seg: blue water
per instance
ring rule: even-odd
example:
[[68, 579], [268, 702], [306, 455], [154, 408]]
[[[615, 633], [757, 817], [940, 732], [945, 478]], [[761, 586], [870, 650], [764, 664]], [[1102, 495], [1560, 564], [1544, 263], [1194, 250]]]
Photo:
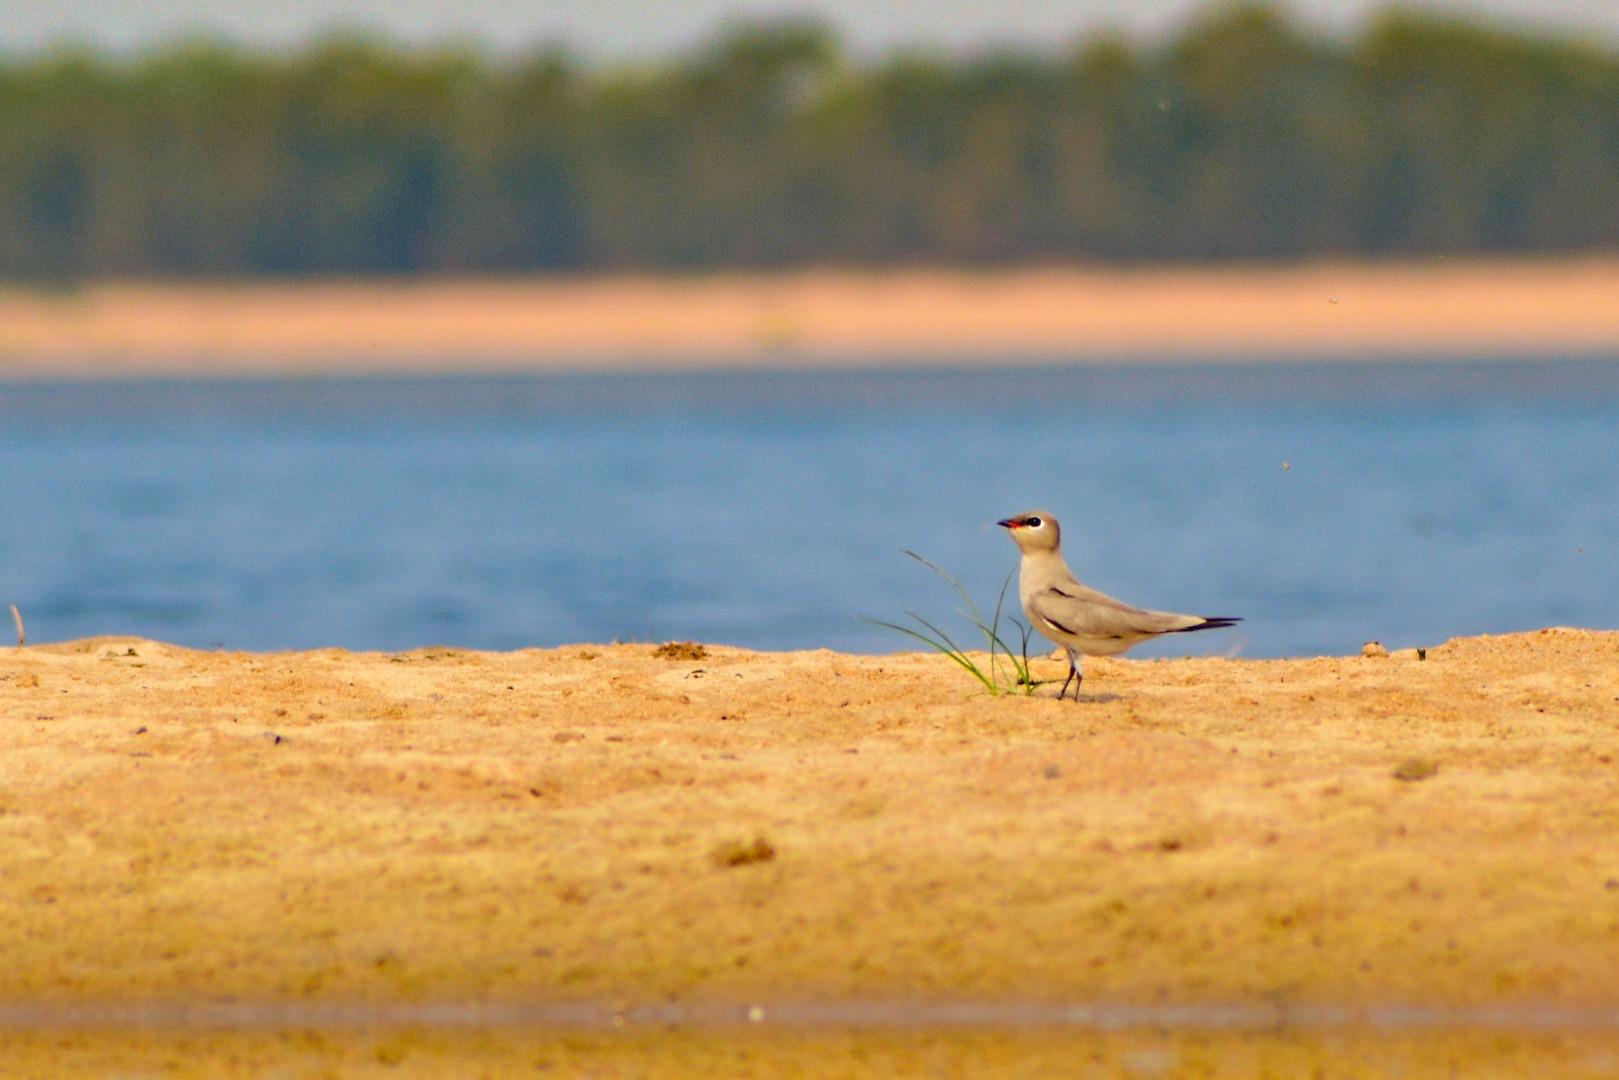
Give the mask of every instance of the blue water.
[[1365, 364], [873, 372], [0, 385], [0, 603], [17, 602], [35, 640], [132, 633], [199, 647], [396, 649], [437, 644], [497, 649], [584, 641], [694, 639], [759, 647], [889, 651], [909, 644], [858, 616], [954, 618], [950, 590], [899, 552], [911, 547], [950, 569], [987, 603], [1017, 560], [995, 519], [1037, 505], [1062, 518], [1069, 561], [1088, 583], [1144, 605], [1247, 618], [1239, 631], [1177, 637], [1141, 652], [1230, 651], [1252, 656], [1346, 653], [1375, 637], [1392, 647], [1554, 624], [1619, 625], [1619, 360], [1545, 364]]

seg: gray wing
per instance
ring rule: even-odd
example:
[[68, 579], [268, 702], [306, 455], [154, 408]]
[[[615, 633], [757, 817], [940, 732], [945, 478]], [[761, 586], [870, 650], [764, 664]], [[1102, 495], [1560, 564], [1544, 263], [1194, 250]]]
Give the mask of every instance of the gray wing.
[[1029, 599], [1030, 614], [1050, 623], [1058, 629], [1074, 637], [1108, 639], [1141, 638], [1200, 626], [1206, 621], [1204, 617], [1140, 609], [1075, 582], [1046, 589]]

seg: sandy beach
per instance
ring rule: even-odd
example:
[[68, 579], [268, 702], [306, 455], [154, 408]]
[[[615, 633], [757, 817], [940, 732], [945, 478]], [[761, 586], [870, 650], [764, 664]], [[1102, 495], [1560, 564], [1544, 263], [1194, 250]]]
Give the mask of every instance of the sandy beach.
[[[982, 1060], [1038, 1070], [1080, 1052], [1106, 1064], [1144, 1053], [1215, 1076], [1317, 1066], [1356, 1050], [1356, 1028], [1288, 1032], [1289, 1009], [1441, 1008], [1502, 1029], [1490, 1038], [1384, 1030], [1366, 1054], [1405, 1044], [1416, 1067], [1592, 1067], [1615, 1060], [1613, 1030], [1579, 1038], [1521, 1023], [1524, 1017], [1610, 1015], [1619, 1002], [1619, 633], [1556, 628], [1371, 656], [1260, 661], [1215, 659], [1093, 661], [1083, 703], [987, 695], [940, 656], [663, 650], [644, 643], [491, 653], [431, 648], [402, 654], [197, 652], [143, 639], [107, 638], [0, 650], [0, 825], [7, 853], [0, 888], [0, 1026], [21, 1027], [19, 1059], [110, 1068], [165, 1055], [204, 1076], [208, 1062], [276, 1062], [292, 1051], [346, 1075], [399, 1066], [477, 1068], [504, 1061], [590, 1062], [605, 1075], [668, 1075], [729, 1063], [734, 1074], [858, 1075], [861, 1060], [899, 1074]], [[316, 1044], [249, 1023], [246, 1033], [119, 1031], [116, 1017], [135, 1004], [363, 1010], [448, 1002], [628, 1009], [650, 1006], [762, 1010], [798, 1002], [954, 1002], [1278, 1008], [1279, 1031], [1149, 1031], [785, 1033], [768, 1045], [697, 1030], [504, 1034], [335, 1034]], [[99, 1023], [38, 1024], [75, 1007], [102, 1010]]]
[[869, 365], [881, 363], [1112, 362], [1147, 360], [1382, 358], [1517, 358], [1619, 354], [1619, 259], [1498, 262], [1439, 261], [1405, 263], [1202, 268], [846, 271], [470, 281], [251, 283], [219, 285], [107, 282], [53, 291], [0, 289], [0, 376], [225, 375]]

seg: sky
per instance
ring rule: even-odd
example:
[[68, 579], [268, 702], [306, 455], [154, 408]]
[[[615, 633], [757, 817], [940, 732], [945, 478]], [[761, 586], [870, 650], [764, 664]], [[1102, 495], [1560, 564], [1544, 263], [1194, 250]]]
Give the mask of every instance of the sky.
[[[1003, 44], [1063, 44], [1084, 33], [1110, 26], [1144, 38], [1161, 35], [1208, 6], [1206, 0], [919, 0], [593, 0], [258, 0], [228, 4], [217, 0], [0, 0], [0, 51], [30, 52], [67, 42], [130, 50], [184, 38], [213, 37], [259, 46], [289, 46], [338, 29], [367, 29], [412, 44], [452, 39], [515, 52], [542, 42], [562, 42], [584, 56], [610, 61], [664, 55], [705, 40], [717, 27], [740, 18], [810, 15], [832, 24], [858, 52], [877, 54], [901, 45], [968, 51]], [[1610, 43], [1619, 40], [1619, 0], [1405, 0], [1404, 6], [1460, 14], [1481, 13], [1502, 21], [1550, 28], [1562, 34], [1596, 34]], [[1387, 6], [1385, 0], [1294, 0], [1290, 7], [1307, 20], [1332, 30], [1351, 30], [1370, 13]]]

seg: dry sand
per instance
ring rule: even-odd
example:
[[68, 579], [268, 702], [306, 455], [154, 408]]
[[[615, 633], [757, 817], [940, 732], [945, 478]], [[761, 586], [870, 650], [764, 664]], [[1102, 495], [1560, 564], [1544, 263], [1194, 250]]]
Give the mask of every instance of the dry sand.
[[434, 648], [405, 654], [196, 652], [145, 640], [108, 638], [0, 651], [0, 1029], [28, 1008], [158, 1001], [324, 1009], [476, 1000], [517, 1006], [831, 1002], [1208, 1003], [1282, 1009], [1429, 1005], [1498, 1017], [1495, 1034], [1364, 1032], [787, 1032], [772, 1040], [709, 1032], [385, 1034], [13, 1032], [13, 1053], [63, 1075], [165, 1061], [198, 1076], [299, 1062], [345, 1075], [410, 1067], [421, 1075], [588, 1062], [601, 1075], [938, 1073], [984, 1065], [1048, 1075], [1060, 1062], [1089, 1061], [1105, 1075], [1250, 1075], [1361, 1060], [1436, 1072], [1459, 1065], [1505, 1076], [1548, 1065], [1598, 1076], [1619, 1063], [1614, 1027], [1581, 1037], [1529, 1032], [1538, 1007], [1613, 1018], [1619, 1006], [1619, 633], [1562, 629], [1454, 642], [1390, 657], [1092, 662], [1083, 703], [983, 696], [949, 661], [930, 655], [763, 654], [713, 646], [703, 658], [660, 657], [650, 645], [584, 646], [496, 654]]
[[98, 376], [124, 374], [309, 374], [335, 372], [807, 366], [908, 362], [1203, 360], [1211, 358], [1440, 357], [1524, 358], [1619, 353], [1619, 259], [1581, 261], [1451, 262], [1119, 270], [1081, 269], [856, 272], [824, 271], [661, 278], [627, 277], [377, 283], [351, 282], [215, 285], [105, 283], [59, 292], [0, 290], [0, 376]]

